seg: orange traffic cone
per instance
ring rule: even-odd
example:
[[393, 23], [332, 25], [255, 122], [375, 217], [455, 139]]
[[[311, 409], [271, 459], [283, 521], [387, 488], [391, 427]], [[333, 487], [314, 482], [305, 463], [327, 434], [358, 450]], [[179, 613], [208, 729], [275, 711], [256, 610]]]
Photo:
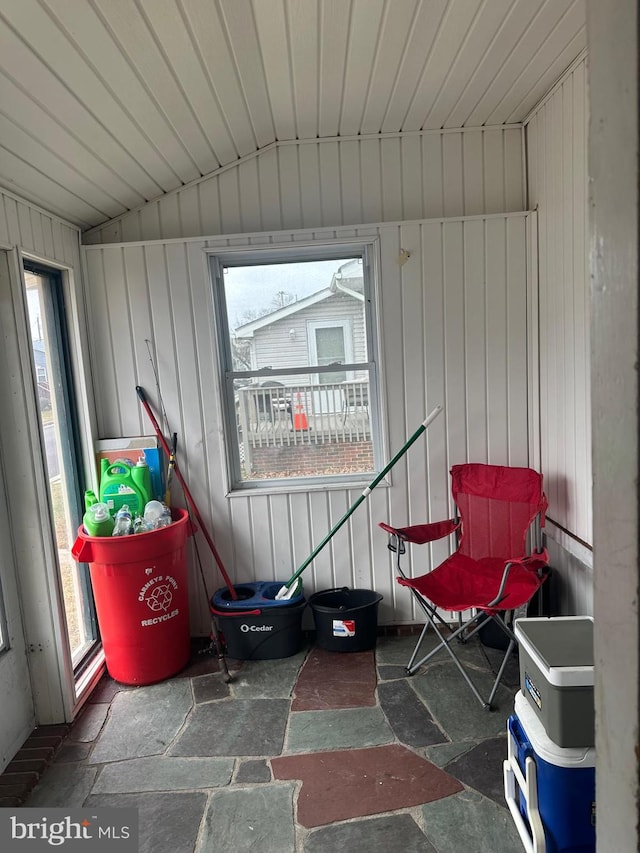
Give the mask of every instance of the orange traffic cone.
[[309, 430], [307, 417], [302, 404], [301, 394], [298, 391], [296, 398], [295, 412], [293, 419], [293, 426], [294, 430]]

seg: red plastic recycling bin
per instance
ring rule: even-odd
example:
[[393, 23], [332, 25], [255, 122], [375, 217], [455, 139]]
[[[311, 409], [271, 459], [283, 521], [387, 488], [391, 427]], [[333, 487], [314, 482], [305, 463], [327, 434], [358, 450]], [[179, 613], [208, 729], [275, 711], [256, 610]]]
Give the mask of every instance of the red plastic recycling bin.
[[81, 526], [71, 552], [77, 562], [88, 563], [107, 669], [116, 681], [131, 685], [147, 685], [166, 679], [180, 671], [188, 662], [190, 655], [190, 639], [186, 553], [186, 540], [191, 531], [188, 511], [174, 508], [172, 524], [154, 531], [119, 537], [90, 537]]

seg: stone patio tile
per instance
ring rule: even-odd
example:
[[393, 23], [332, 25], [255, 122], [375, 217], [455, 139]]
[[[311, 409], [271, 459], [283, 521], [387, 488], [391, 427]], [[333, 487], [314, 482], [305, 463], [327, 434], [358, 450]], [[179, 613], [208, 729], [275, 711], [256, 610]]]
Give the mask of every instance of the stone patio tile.
[[191, 678], [194, 696], [194, 700], [196, 704], [230, 697], [230, 686], [222, 678], [219, 674], [210, 674]]
[[242, 669], [234, 673], [233, 694], [238, 698], [246, 699], [269, 698], [290, 698], [299, 672], [307, 653], [306, 649], [294, 655], [286, 658], [268, 660], [246, 661]]
[[474, 746], [473, 742], [469, 741], [462, 741], [464, 742], [447, 743], [432, 745], [424, 749], [424, 754], [426, 758], [441, 768], [445, 768], [447, 764], [465, 753], [470, 751]]
[[91, 743], [63, 743], [56, 753], [52, 763], [58, 764], [84, 761], [89, 755], [91, 748]]
[[428, 842], [423, 833], [410, 815], [401, 814], [361, 820], [355, 820], [315, 830], [309, 834], [304, 843], [304, 853], [327, 853], [327, 851], [347, 851], [351, 853], [376, 853], [384, 851], [402, 851], [402, 853], [437, 853], [436, 849]]
[[375, 690], [377, 682], [374, 655], [373, 651], [348, 653], [331, 652], [318, 648], [313, 648], [303, 666], [296, 681], [292, 706], [292, 711], [305, 711], [331, 709], [339, 709], [372, 706], [376, 704]]
[[34, 788], [25, 804], [28, 807], [81, 807], [90, 792], [97, 773], [96, 768], [74, 764], [56, 764], [49, 767], [43, 775], [38, 785]]
[[235, 699], [228, 701], [207, 703], [196, 705], [179, 737], [167, 753], [174, 756], [271, 756], [281, 754], [290, 703], [284, 699]]
[[88, 704], [110, 703], [117, 693], [130, 690], [134, 688], [121, 684], [105, 673], [92, 693], [88, 700]]
[[117, 808], [137, 807], [139, 815], [139, 844], [138, 853], [180, 853], [194, 850], [207, 801], [207, 794], [199, 792], [187, 793], [98, 794], [90, 796], [86, 802], [87, 807], [98, 806]]
[[109, 708], [109, 703], [95, 703], [87, 705], [72, 728], [67, 738], [67, 742], [82, 742], [86, 743], [94, 741], [98, 736], [103, 726], [108, 714]]
[[397, 665], [388, 665], [384, 664], [378, 666], [379, 681], [390, 681], [394, 680], [405, 679], [408, 677], [405, 666]]
[[401, 745], [395, 744], [367, 749], [344, 750], [285, 756], [271, 760], [275, 779], [302, 780], [302, 788], [298, 796], [297, 807], [298, 822], [308, 828], [345, 820], [407, 808], [450, 795], [463, 789], [460, 783], [448, 774]]
[[445, 765], [445, 770], [467, 786], [473, 788], [488, 798], [500, 805], [505, 805], [503, 773], [503, 762], [507, 757], [507, 734], [483, 741], [461, 756]]
[[118, 793], [185, 790], [220, 787], [230, 783], [234, 767], [234, 758], [175, 758], [162, 756], [128, 760], [105, 766], [94, 786], [93, 793]]
[[522, 844], [510, 814], [508, 810], [474, 792], [465, 791], [453, 797], [427, 804], [422, 807], [425, 834], [429, 840], [440, 853], [461, 853], [461, 851], [473, 851], [473, 853], [518, 853], [523, 849]]
[[118, 693], [112, 702], [109, 716], [90, 756], [90, 763], [99, 763], [144, 756], [162, 754], [181, 728], [192, 706], [191, 682], [187, 679], [175, 679], [163, 683]]
[[[425, 701], [434, 718], [452, 742], [466, 740], [477, 740], [496, 736], [506, 730], [506, 719], [513, 711], [513, 695], [505, 688], [500, 686], [494, 700], [496, 709], [492, 711], [485, 710], [473, 694], [452, 662], [445, 662], [429, 667], [425, 673], [417, 673], [408, 681], [419, 697]], [[474, 670], [471, 675], [481, 692], [488, 694], [492, 680], [490, 673]]]
[[394, 734], [381, 709], [376, 708], [348, 709], [344, 710], [299, 712], [291, 714], [286, 745], [288, 752], [312, 752], [317, 750], [350, 749], [394, 742]]
[[376, 661], [378, 666], [387, 665], [393, 665], [405, 667], [409, 660], [420, 634], [396, 637], [378, 637], [376, 647]]
[[214, 793], [206, 813], [202, 834], [196, 853], [211, 853], [215, 851], [230, 853], [253, 850], [263, 853], [293, 853], [295, 849], [295, 828], [293, 818], [294, 810], [293, 801], [295, 790], [295, 784], [281, 785], [262, 785], [257, 788], [229, 789]]
[[382, 683], [378, 687], [378, 695], [381, 707], [399, 741], [409, 746], [420, 747], [447, 741], [446, 737], [432, 719], [431, 715], [423, 702], [419, 700], [414, 690], [404, 681]]
[[255, 760], [247, 760], [241, 762], [235, 777], [235, 782], [239, 784], [254, 783], [263, 783], [272, 781], [272, 776], [270, 767], [265, 759], [259, 759]]

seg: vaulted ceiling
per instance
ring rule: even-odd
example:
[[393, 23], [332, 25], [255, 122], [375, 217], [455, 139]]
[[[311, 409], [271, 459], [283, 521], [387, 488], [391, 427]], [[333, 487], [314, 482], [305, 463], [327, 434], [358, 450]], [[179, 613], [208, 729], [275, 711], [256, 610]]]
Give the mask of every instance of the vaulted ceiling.
[[280, 140], [327, 138], [521, 122], [586, 45], [584, 0], [0, 0], [0, 185], [84, 228], [92, 227]]

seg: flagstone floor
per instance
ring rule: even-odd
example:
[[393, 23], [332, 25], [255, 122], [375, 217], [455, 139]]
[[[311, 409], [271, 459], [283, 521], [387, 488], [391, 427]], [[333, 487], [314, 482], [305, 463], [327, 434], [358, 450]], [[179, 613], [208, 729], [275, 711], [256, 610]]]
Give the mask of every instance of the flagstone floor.
[[[135, 806], [139, 809], [141, 853], [233, 853], [254, 850], [264, 853], [321, 853], [342, 849], [354, 853], [418, 853], [518, 853], [523, 849], [503, 797], [502, 762], [506, 755], [506, 719], [512, 711], [518, 676], [516, 657], [510, 662], [492, 713], [481, 708], [451, 662], [439, 656], [409, 679], [403, 670], [417, 637], [383, 636], [372, 651], [352, 653], [327, 652], [307, 643], [297, 655], [279, 660], [228, 663], [235, 680], [227, 685], [213, 656], [201, 650], [180, 675], [150, 687], [126, 687], [105, 676], [24, 805], [46, 807]], [[461, 652], [475, 670], [480, 684], [486, 684], [497, 654], [474, 639]]]

